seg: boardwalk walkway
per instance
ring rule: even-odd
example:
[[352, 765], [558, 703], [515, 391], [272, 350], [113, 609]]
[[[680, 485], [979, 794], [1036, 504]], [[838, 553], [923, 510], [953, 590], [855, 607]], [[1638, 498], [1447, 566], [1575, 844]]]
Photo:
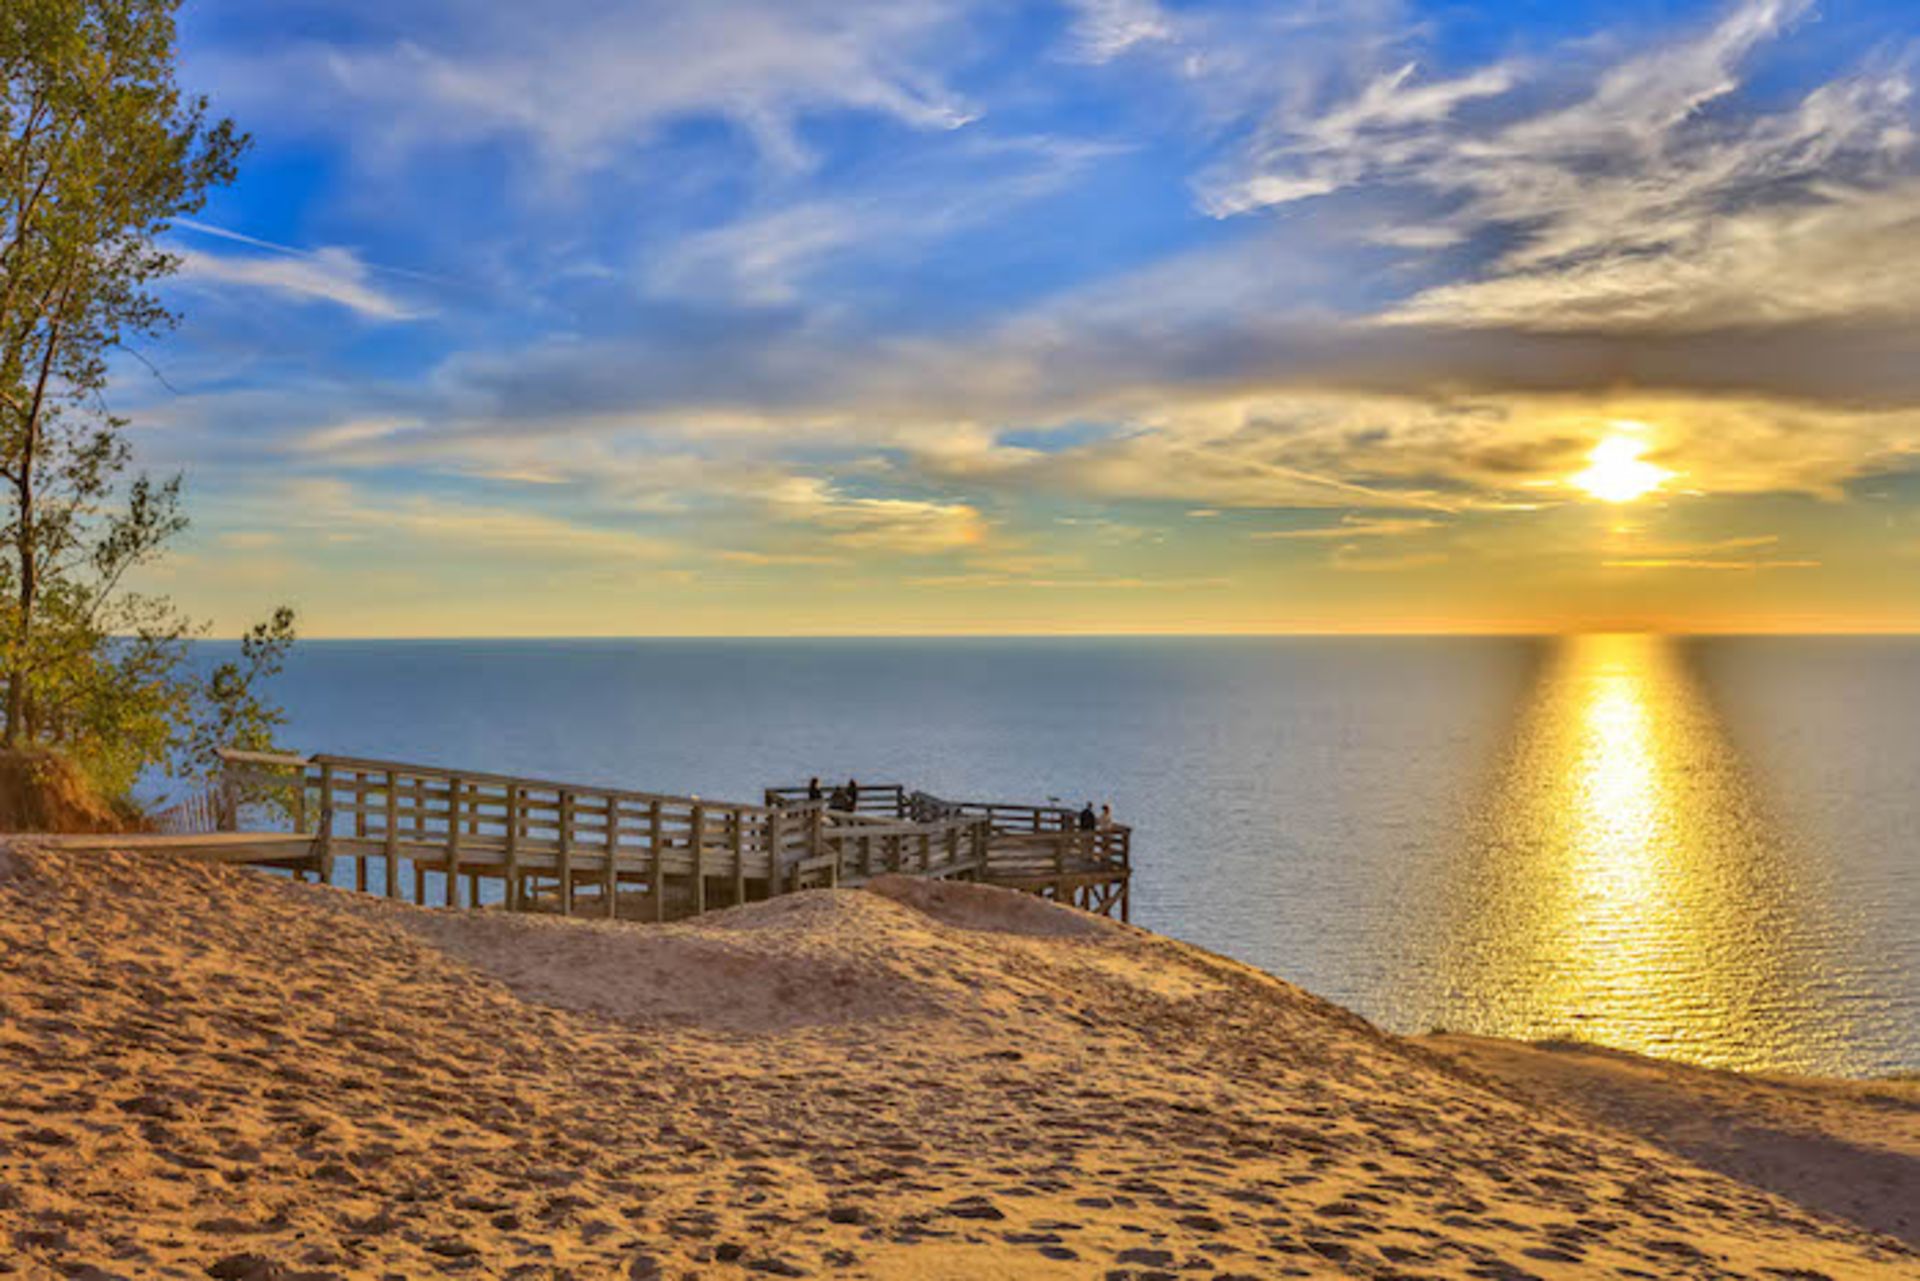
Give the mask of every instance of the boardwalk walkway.
[[1061, 807], [951, 800], [892, 784], [861, 788], [855, 812], [835, 811], [796, 787], [770, 787], [759, 805], [334, 755], [296, 756], [228, 751], [222, 787], [167, 816], [171, 831], [159, 836], [63, 838], [60, 845], [152, 845], [207, 859], [278, 867], [414, 903], [477, 906], [647, 920], [674, 919], [810, 887], [857, 884], [886, 873], [982, 881], [1017, 888], [1124, 920], [1130, 915], [1131, 829], [1118, 823], [1092, 832], [1079, 830], [1074, 812]]

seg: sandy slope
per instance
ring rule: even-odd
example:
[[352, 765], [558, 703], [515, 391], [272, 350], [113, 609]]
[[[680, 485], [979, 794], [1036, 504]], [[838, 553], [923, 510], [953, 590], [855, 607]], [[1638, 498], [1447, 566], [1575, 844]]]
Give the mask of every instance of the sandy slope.
[[1525, 1044], [1449, 1034], [1421, 1039], [1522, 1094], [1640, 1135], [1695, 1162], [1920, 1246], [1920, 1081], [1847, 1081], [1749, 1075], [1709, 1070], [1586, 1045], [1562, 1043]]
[[0, 1258], [26, 1276], [903, 1276], [931, 1277], [1920, 1275], [1920, 1255], [1507, 1089], [1274, 980], [1185, 947], [994, 891], [957, 886], [799, 895], [686, 925], [653, 928], [421, 911], [237, 872], [139, 857], [16, 852], [0, 878]]

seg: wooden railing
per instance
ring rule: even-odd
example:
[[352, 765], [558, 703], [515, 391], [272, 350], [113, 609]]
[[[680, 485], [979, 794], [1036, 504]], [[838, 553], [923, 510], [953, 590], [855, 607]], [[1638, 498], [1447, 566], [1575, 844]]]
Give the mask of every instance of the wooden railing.
[[[896, 784], [862, 785], [856, 814], [835, 814], [835, 820], [858, 830], [871, 821], [870, 812], [895, 811], [907, 824], [983, 823], [986, 845], [979, 878], [998, 884], [1034, 890], [1101, 912], [1117, 910], [1123, 919], [1130, 916], [1131, 826], [1107, 822], [1083, 830], [1081, 812], [1066, 807], [992, 801], [954, 801]], [[766, 789], [768, 805], [795, 804], [810, 794], [806, 786], [785, 786]]]
[[[858, 784], [853, 812], [863, 815], [879, 815], [898, 819], [910, 816], [910, 790], [899, 784]], [[764, 799], [767, 806], [787, 806], [807, 802], [811, 797], [811, 785], [765, 788]], [[837, 791], [847, 786], [845, 781], [821, 780], [819, 802], [829, 804]]]
[[[943, 877], [978, 877], [987, 862], [990, 827], [978, 816], [945, 816], [921, 822], [883, 812], [881, 801], [861, 815], [834, 813], [817, 803], [755, 805], [336, 755], [303, 756], [227, 751], [222, 781], [199, 815], [221, 831], [275, 821], [311, 837], [311, 862], [321, 879], [332, 883], [339, 860], [350, 860], [354, 887], [420, 903], [460, 904], [463, 880], [467, 906], [499, 901], [507, 907], [666, 919], [818, 885], [853, 884], [886, 872]], [[902, 791], [891, 807], [906, 808]]]

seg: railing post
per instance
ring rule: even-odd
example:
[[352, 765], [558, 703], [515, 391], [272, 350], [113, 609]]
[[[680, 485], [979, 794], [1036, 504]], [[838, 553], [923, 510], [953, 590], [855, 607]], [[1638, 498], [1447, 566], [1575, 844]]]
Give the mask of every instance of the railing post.
[[656, 922], [664, 921], [666, 916], [666, 891], [664, 877], [664, 840], [662, 803], [657, 799], [650, 804], [649, 825], [650, 890], [653, 901], [653, 915]]
[[690, 842], [694, 883], [694, 909], [696, 915], [704, 914], [706, 907], [704, 852], [705, 840], [705, 812], [703, 804], [695, 803], [692, 809], [690, 819]]
[[385, 890], [388, 899], [399, 899], [401, 895], [399, 880], [398, 777], [395, 771], [389, 769], [386, 773], [385, 796], [384, 834]]
[[463, 782], [457, 775], [449, 779], [449, 801], [446, 848], [446, 883], [444, 895], [444, 905], [449, 908], [458, 907], [458, 871], [461, 829], [461, 796], [463, 789]]
[[518, 911], [523, 909], [522, 894], [523, 890], [519, 861], [519, 840], [521, 821], [521, 789], [518, 783], [508, 783], [506, 794], [506, 823], [504, 840], [506, 877], [505, 900], [508, 911]]
[[768, 862], [768, 876], [766, 897], [770, 899], [780, 893], [780, 871], [783, 835], [783, 811], [778, 808], [771, 808], [767, 813], [763, 830]]
[[573, 887], [571, 846], [573, 811], [573, 797], [571, 791], [561, 790], [558, 794], [558, 841], [557, 864], [560, 880], [560, 894], [561, 912], [563, 916], [571, 916], [573, 908]]
[[354, 858], [356, 891], [366, 893], [369, 887], [369, 859], [364, 848], [368, 832], [367, 810], [368, 806], [367, 787], [369, 776], [368, 771], [360, 770], [355, 772], [355, 803], [354, 824], [356, 843]]
[[[333, 866], [332, 845], [333, 808], [332, 785], [332, 765], [323, 762], [320, 771], [320, 825], [316, 843], [319, 881], [323, 885], [330, 884]], [[304, 767], [301, 774], [304, 780]]]
[[733, 809], [728, 812], [728, 834], [733, 865], [734, 887], [733, 905], [738, 906], [746, 901], [746, 879], [743, 822], [744, 816], [740, 810]]
[[606, 797], [606, 832], [605, 845], [606, 868], [603, 883], [603, 892], [606, 898], [605, 913], [608, 918], [617, 917], [619, 800], [610, 793]]

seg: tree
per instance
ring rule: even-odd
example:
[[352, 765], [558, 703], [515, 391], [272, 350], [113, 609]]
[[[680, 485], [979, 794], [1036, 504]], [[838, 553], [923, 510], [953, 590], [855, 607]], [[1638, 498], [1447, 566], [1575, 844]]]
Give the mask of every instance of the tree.
[[174, 217], [200, 210], [210, 189], [232, 182], [247, 140], [228, 119], [210, 120], [206, 99], [184, 95], [174, 80], [177, 0], [6, 0], [0, 11], [0, 462], [5, 521], [0, 528], [0, 735], [6, 749], [47, 745], [78, 754], [106, 787], [125, 787], [144, 768], [191, 741], [190, 718], [208, 706], [202, 685], [182, 676], [186, 642], [197, 630], [164, 599], [128, 590], [128, 574], [154, 560], [185, 525], [179, 480], [130, 476], [126, 423], [105, 404], [110, 353], [132, 339], [162, 332], [176, 320], [151, 290], [180, 264], [156, 242]]

